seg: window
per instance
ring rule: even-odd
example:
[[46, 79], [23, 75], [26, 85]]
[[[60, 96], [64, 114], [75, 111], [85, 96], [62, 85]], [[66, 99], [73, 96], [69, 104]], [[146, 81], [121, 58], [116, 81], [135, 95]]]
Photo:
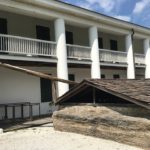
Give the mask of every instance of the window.
[[47, 27], [42, 26], [38, 25], [36, 27], [37, 40], [38, 39], [50, 41], [50, 29]]
[[69, 31], [66, 31], [66, 43], [69, 44], [73, 44], [73, 33]]
[[113, 50], [118, 50], [118, 45], [117, 40], [110, 40], [110, 49]]
[[41, 102], [48, 102], [52, 101], [52, 84], [50, 80], [45, 79], [41, 78], [40, 80], [41, 88]]
[[[43, 40], [50, 41], [50, 29], [47, 27], [37, 25], [36, 28], [37, 39]], [[38, 42], [37, 45], [38, 47], [37, 48], [39, 56], [41, 56], [39, 55], [43, 56], [40, 54], [47, 53], [46, 50], [47, 52], [48, 45], [45, 43]]]
[[120, 79], [120, 75], [116, 74], [114, 74], [113, 77], [113, 79]]
[[1, 18], [0, 19], [0, 34], [7, 34], [7, 19]]
[[105, 79], [105, 75], [103, 74], [101, 74], [101, 79]]
[[[69, 80], [74, 81], [75, 81], [75, 75], [73, 74], [69, 74]], [[69, 89], [70, 89], [75, 85], [70, 84], [69, 85]]]
[[103, 40], [100, 36], [98, 39], [99, 44], [99, 48], [102, 49], [103, 49]]
[[[0, 18], [0, 34], [7, 34], [7, 20], [6, 19]], [[7, 49], [7, 39], [5, 38], [3, 38], [3, 41], [1, 38], [0, 43], [0, 50], [6, 51]]]

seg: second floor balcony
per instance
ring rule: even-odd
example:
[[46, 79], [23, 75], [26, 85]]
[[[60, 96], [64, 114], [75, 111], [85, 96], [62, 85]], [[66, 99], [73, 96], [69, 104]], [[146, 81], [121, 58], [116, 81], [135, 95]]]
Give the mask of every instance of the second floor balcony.
[[56, 55], [56, 42], [48, 41], [41, 40], [28, 38], [16, 36], [8, 35], [4, 35], [0, 34], [0, 53], [3, 54], [17, 55], [30, 56], [44, 56], [46, 57], [51, 56], [55, 57]]
[[[47, 58], [51, 59], [51, 57], [56, 58], [56, 42], [52, 41], [48, 41], [35, 39], [22, 37], [20, 36], [16, 36], [0, 34], [0, 55], [5, 55], [17, 57], [17, 56], [30, 57], [40, 57]], [[67, 55], [68, 59], [72, 60], [73, 59], [77, 61], [90, 61], [91, 59], [91, 48], [87, 46], [75, 45], [71, 44], [67, 44]], [[127, 64], [127, 52], [117, 51], [110, 50], [106, 49], [100, 49], [100, 62], [104, 63], [119, 64]], [[140, 65], [144, 65], [145, 63], [145, 55], [143, 54], [135, 54], [135, 64]]]

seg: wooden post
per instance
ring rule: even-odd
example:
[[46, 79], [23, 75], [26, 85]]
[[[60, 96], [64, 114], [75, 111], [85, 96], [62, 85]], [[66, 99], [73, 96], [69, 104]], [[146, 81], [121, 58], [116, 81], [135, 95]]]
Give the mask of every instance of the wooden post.
[[55, 81], [52, 81], [52, 94], [53, 102], [55, 103], [57, 98], [57, 94], [56, 83]]
[[32, 113], [32, 104], [29, 104], [29, 112], [30, 120], [33, 120]]
[[7, 106], [6, 104], [5, 107], [5, 119], [8, 119]]
[[25, 105], [21, 104], [21, 117], [23, 120], [24, 116], [24, 106]]
[[15, 106], [16, 105], [12, 106], [13, 115], [13, 119], [15, 119]]
[[0, 62], [0, 66], [6, 68], [17, 71], [32, 75], [38, 77], [54, 81], [57, 81], [69, 84], [73, 84], [73, 85], [77, 84], [77, 82], [68, 80], [62, 79], [55, 77], [54, 77], [50, 75], [35, 71], [23, 68], [16, 66], [15, 66], [8, 64]]
[[39, 118], [41, 114], [40, 109], [40, 102], [39, 105]]
[[94, 87], [93, 90], [93, 103], [96, 104], [96, 91]]

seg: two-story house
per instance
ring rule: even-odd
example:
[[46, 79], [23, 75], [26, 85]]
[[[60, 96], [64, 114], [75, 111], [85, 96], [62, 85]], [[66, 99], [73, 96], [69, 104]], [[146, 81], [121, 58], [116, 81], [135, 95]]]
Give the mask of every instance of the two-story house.
[[[57, 1], [53, 0], [0, 0], [0, 62], [4, 62], [25, 68], [53, 75], [63, 79], [68, 79], [78, 81], [78, 82], [85, 78], [92, 78], [121, 79], [150, 78], [150, 29], [134, 24], [119, 20], [94, 12]], [[49, 101], [52, 100], [51, 91], [52, 89], [50, 81], [0, 67], [0, 103], [25, 102], [23, 101], [38, 102], [41, 104], [41, 114], [47, 114], [50, 108], [49, 105]], [[69, 85], [62, 83], [58, 83], [58, 89], [59, 97], [69, 89]], [[8, 110], [9, 114], [8, 117], [11, 118], [12, 116], [11, 110]], [[0, 118], [3, 118], [3, 110], [0, 108], [1, 113]], [[36, 108], [33, 111], [34, 115], [38, 114]]]

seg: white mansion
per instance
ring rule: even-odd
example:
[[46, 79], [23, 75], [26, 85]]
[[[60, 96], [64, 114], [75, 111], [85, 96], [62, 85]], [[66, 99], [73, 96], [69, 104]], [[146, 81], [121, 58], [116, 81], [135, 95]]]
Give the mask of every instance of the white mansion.
[[[150, 29], [116, 19], [77, 7], [54, 0], [0, 0], [0, 62], [4, 62], [25, 68], [53, 75], [63, 79], [68, 79], [78, 81], [78, 82], [85, 78], [127, 79], [150, 78]], [[27, 102], [40, 103], [41, 107], [41, 114], [46, 114], [49, 110], [49, 102], [52, 98], [51, 93], [50, 95], [52, 89], [50, 81], [7, 69], [0, 67], [0, 104], [8, 103]], [[65, 93], [69, 88], [68, 84], [58, 83], [58, 88], [59, 96]], [[0, 108], [0, 119], [4, 117], [3, 108]], [[8, 108], [8, 118], [12, 117], [11, 109]], [[33, 113], [37, 113], [36, 107]], [[20, 111], [17, 107], [15, 111]]]

